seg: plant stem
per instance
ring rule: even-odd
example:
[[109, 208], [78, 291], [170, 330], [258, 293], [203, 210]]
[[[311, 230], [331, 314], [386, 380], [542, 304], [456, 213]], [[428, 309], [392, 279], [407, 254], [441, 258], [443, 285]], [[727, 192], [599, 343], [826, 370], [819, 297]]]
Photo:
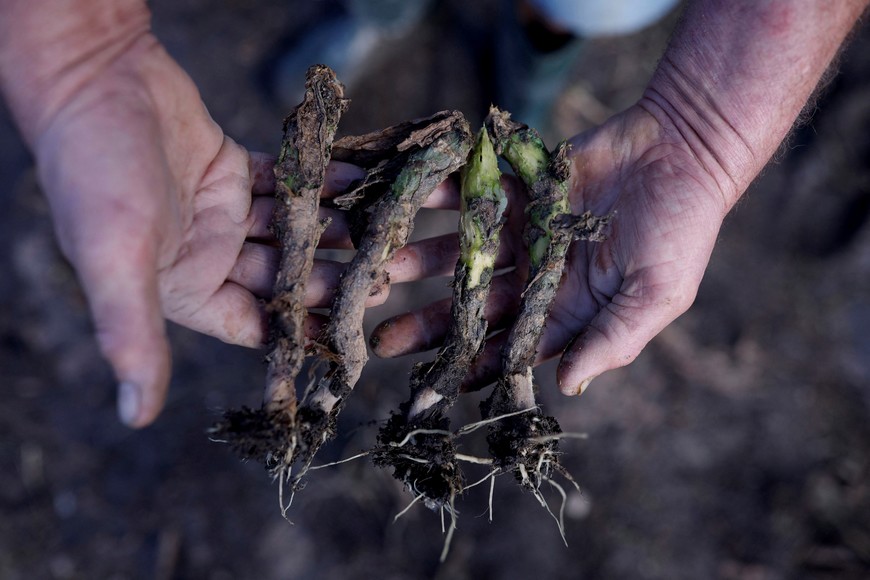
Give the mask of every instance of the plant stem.
[[307, 311], [304, 305], [305, 287], [313, 266], [315, 249], [328, 222], [318, 219], [319, 200], [333, 140], [341, 114], [346, 110], [348, 101], [343, 98], [343, 88], [330, 68], [316, 64], [307, 71], [305, 99], [285, 118], [283, 141], [274, 171], [276, 179], [276, 206], [270, 227], [281, 247], [281, 256], [273, 290], [273, 297], [268, 306], [270, 317], [270, 351], [266, 358], [268, 363], [267, 382], [264, 404], [267, 412], [281, 411], [293, 415], [296, 409], [295, 380], [304, 362], [305, 342], [304, 328]]
[[[610, 217], [595, 217], [588, 213], [581, 216], [572, 216], [568, 196], [569, 163], [567, 144], [563, 142], [551, 156], [535, 130], [511, 120], [509, 114], [492, 107], [486, 122], [498, 152], [504, 157], [527, 187], [530, 198], [527, 208], [528, 222], [524, 237], [529, 253], [529, 272], [518, 313], [502, 352], [502, 375], [489, 398], [481, 404], [485, 418], [536, 407], [533, 368], [538, 343], [544, 330], [548, 313], [559, 286], [569, 246], [574, 239], [601, 240]], [[539, 469], [530, 463], [538, 453], [549, 453], [556, 444], [556, 439], [542, 445], [528, 440], [560, 430], [554, 418], [542, 416], [539, 410], [492, 425], [488, 440], [496, 465], [505, 468], [522, 467], [524, 483], [531, 468]]]
[[480, 129], [467, 165], [463, 168], [461, 185], [460, 234], [460, 257], [456, 265], [453, 285], [452, 320], [444, 343], [433, 362], [415, 367], [411, 380], [412, 400], [407, 414], [409, 423], [413, 424], [418, 415], [439, 413], [453, 405], [458, 397], [461, 382], [482, 346], [486, 335], [487, 323], [484, 315], [495, 263], [507, 200], [500, 183], [500, 171], [493, 146], [485, 129]]

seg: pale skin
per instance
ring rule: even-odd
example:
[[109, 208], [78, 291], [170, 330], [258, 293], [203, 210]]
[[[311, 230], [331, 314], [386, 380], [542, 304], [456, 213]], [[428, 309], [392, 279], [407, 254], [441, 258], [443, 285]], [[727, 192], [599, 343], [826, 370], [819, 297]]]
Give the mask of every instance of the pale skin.
[[[265, 334], [262, 298], [268, 298], [277, 255], [268, 242], [267, 225], [271, 209], [270, 157], [249, 152], [229, 139], [209, 116], [192, 81], [150, 33], [150, 14], [141, 0], [0, 0], [0, 88], [37, 163], [42, 184], [50, 203], [60, 246], [75, 268], [90, 304], [100, 345], [119, 382], [119, 416], [131, 427], [151, 424], [163, 406], [170, 373], [170, 356], [164, 318], [235, 344], [261, 347]], [[633, 107], [573, 141], [575, 156], [572, 201], [575, 211], [617, 212], [607, 242], [576, 245], [541, 344], [539, 361], [562, 355], [557, 378], [563, 394], [580, 393], [596, 375], [632, 362], [649, 340], [691, 305], [724, 218], [778, 146], [868, 1], [698, 0], [692, 3], [643, 98]], [[400, 317], [378, 331], [377, 355], [396, 356], [436, 346], [446, 328], [447, 311], [442, 302]], [[450, 272], [457, 253], [455, 237], [422, 241], [399, 252], [390, 271], [392, 284]], [[495, 326], [507, 326], [523, 276], [520, 270], [496, 282], [487, 313]], [[310, 307], [326, 305], [340, 273], [340, 264], [318, 262], [306, 301]], [[514, 210], [504, 236], [502, 264], [522, 263], [522, 212]], [[499, 339], [492, 341], [468, 384], [479, 385], [492, 377]], [[335, 163], [330, 168], [324, 195], [333, 194], [357, 174], [356, 168]], [[349, 239], [339, 215], [321, 243], [323, 247], [348, 247]], [[455, 189], [448, 182], [429, 199], [429, 207], [454, 207]], [[313, 333], [324, 319], [311, 316], [309, 327]], [[507, 183], [515, 198], [522, 195], [515, 183]], [[386, 299], [386, 291], [370, 300], [373, 305]]]

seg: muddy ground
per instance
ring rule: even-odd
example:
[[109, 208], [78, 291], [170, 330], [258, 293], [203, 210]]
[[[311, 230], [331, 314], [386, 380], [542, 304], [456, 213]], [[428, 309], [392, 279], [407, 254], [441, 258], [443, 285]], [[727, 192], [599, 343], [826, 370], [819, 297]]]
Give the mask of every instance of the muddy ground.
[[[599, 378], [582, 398], [564, 398], [555, 390], [551, 365], [540, 371], [544, 404], [566, 430], [587, 432], [589, 440], [567, 444], [564, 463], [580, 482], [584, 495], [571, 495], [567, 511], [567, 549], [549, 515], [505, 477], [495, 488], [493, 524], [484, 516], [487, 490], [475, 487], [457, 506], [462, 515], [449, 559], [440, 567], [441, 525], [437, 515], [417, 506], [395, 524], [392, 519], [410, 499], [391, 478], [364, 460], [315, 473], [288, 513], [292, 526], [279, 514], [277, 492], [258, 465], [241, 463], [203, 433], [222, 408], [258, 404], [263, 378], [262, 355], [172, 327], [175, 369], [168, 407], [155, 426], [134, 433], [115, 422], [113, 383], [92, 339], [82, 294], [57, 251], [28, 158], [5, 113], [0, 114], [0, 245], [0, 551], [0, 579], [62, 578], [374, 578], [410, 578], [853, 579], [870, 577], [870, 187], [870, 33], [866, 27], [855, 38], [812, 121], [801, 129], [728, 218], [694, 308], [659, 336], [632, 366]], [[331, 2], [154, 0], [155, 30], [200, 86], [209, 108], [228, 134], [254, 150], [276, 151], [284, 109], [265, 99], [257, 82], [256, 67], [284, 37], [305, 29], [335, 7]], [[454, 2], [444, 4], [414, 36], [387, 44], [366, 79], [348, 93], [353, 102], [343, 130], [361, 132], [448, 107], [457, 107], [479, 122], [491, 97], [488, 69], [492, 2]], [[636, 99], [667, 37], [670, 22], [627, 39], [592, 42], [557, 110], [558, 138], [582, 130]], [[331, 460], [351, 455], [374, 442], [376, 421], [405, 399], [410, 360], [372, 362], [342, 417], [343, 437], [323, 451]], [[448, 295], [446, 279], [394, 290], [388, 305], [370, 311], [370, 325], [435, 295]], [[429, 212], [419, 233], [452, 227], [456, 217]], [[460, 405], [455, 422], [474, 421], [479, 394]], [[468, 443], [468, 452], [485, 450], [482, 438]]]

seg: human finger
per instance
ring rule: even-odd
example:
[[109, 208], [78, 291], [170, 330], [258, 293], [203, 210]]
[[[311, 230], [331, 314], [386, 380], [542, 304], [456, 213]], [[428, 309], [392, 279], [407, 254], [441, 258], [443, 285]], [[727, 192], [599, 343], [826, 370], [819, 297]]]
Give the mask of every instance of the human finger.
[[152, 422], [163, 408], [170, 375], [170, 349], [166, 338], [156, 276], [156, 256], [154, 246], [146, 236], [136, 235], [136, 227], [125, 228], [124, 235], [111, 235], [122, 218], [118, 218], [115, 224], [100, 231], [91, 231], [87, 240], [71, 256], [77, 268], [95, 324], [96, 335], [101, 351], [112, 367], [119, 385], [117, 402], [119, 418], [130, 427], [142, 427]]
[[[397, 251], [388, 266], [391, 283], [399, 283], [419, 280], [431, 277], [452, 275], [455, 270], [456, 263], [459, 258], [459, 240], [457, 232], [425, 239], [410, 243]], [[515, 245], [510, 239], [513, 233], [503, 229], [494, 267], [500, 269], [515, 265]]]
[[251, 180], [251, 190], [253, 195], [266, 195], [274, 192], [276, 182], [273, 170], [276, 158], [272, 155], [260, 152], [249, 152], [249, 161], [248, 163]]
[[[227, 281], [197, 310], [180, 316], [176, 313], [168, 312], [167, 318], [192, 330], [215, 337], [227, 343], [252, 348], [258, 348], [264, 346], [268, 338], [268, 316], [264, 302], [239, 284]], [[305, 335], [310, 339], [318, 339], [322, 334], [329, 319], [321, 314], [308, 312], [305, 322]]]
[[[582, 332], [575, 337], [562, 356], [557, 373], [557, 380], [561, 392], [566, 395], [576, 395], [584, 392], [592, 380], [604, 372], [627, 365], [635, 359], [650, 340], [681, 314], [686, 311], [694, 300], [696, 289], [674, 287], [671, 292], [660, 286], [628, 282], [624, 283], [618, 294], [596, 314]], [[642, 291], [634, 290], [643, 287]]]
[[438, 276], [445, 276], [452, 273], [459, 255], [459, 243], [457, 234], [446, 234], [411, 243], [397, 250], [387, 268], [391, 283], [398, 283]]
[[[366, 176], [364, 170], [354, 165], [338, 161], [330, 161], [325, 172], [323, 188], [320, 195], [325, 198], [331, 198], [345, 191], [351, 183]], [[276, 185], [273, 169], [277, 158], [269, 154], [258, 152], [249, 152], [249, 169], [252, 186], [252, 195], [268, 195], [274, 193]]]
[[[447, 297], [416, 310], [393, 317], [379, 324], [372, 333], [370, 342], [376, 355], [383, 358], [391, 358], [424, 351], [436, 347], [442, 343], [452, 321], [450, 315], [452, 299]], [[512, 272], [494, 278], [488, 298], [484, 316], [491, 327], [496, 328], [511, 315], [515, 313], [519, 299], [517, 281], [517, 276]]]
[[[280, 249], [267, 245], [245, 242], [226, 280], [244, 288], [259, 298], [268, 299], [272, 297], [280, 255]], [[327, 260], [315, 260], [307, 283], [304, 304], [305, 308], [320, 308], [329, 306], [338, 288], [343, 271], [346, 267], [345, 263]], [[389, 284], [376, 284], [366, 302], [367, 307], [379, 305], [385, 301], [389, 293]]]
[[[352, 249], [353, 246], [348, 228], [346, 212], [331, 208], [320, 207], [319, 212], [319, 219], [328, 220], [328, 224], [319, 241], [318, 247], [324, 249]], [[274, 236], [269, 229], [275, 205], [275, 201], [273, 197], [257, 196], [252, 201], [249, 217], [251, 224], [247, 234], [248, 239], [257, 240], [265, 242], [276, 243]]]
[[460, 206], [460, 193], [458, 181], [455, 175], [451, 176], [436, 187], [423, 203], [422, 207], [430, 209], [440, 209], [457, 210]]

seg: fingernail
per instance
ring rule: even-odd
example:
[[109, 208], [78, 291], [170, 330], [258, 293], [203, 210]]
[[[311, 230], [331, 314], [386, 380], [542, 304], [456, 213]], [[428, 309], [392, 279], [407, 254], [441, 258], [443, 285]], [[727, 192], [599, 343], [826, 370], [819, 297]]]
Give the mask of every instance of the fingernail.
[[118, 390], [117, 408], [119, 417], [122, 422], [129, 426], [135, 426], [140, 410], [140, 390], [137, 384], [129, 382], [124, 382], [119, 385]]
[[577, 393], [578, 396], [582, 395], [589, 385], [596, 377], [596, 375], [585, 380], [580, 384], [579, 389]]

